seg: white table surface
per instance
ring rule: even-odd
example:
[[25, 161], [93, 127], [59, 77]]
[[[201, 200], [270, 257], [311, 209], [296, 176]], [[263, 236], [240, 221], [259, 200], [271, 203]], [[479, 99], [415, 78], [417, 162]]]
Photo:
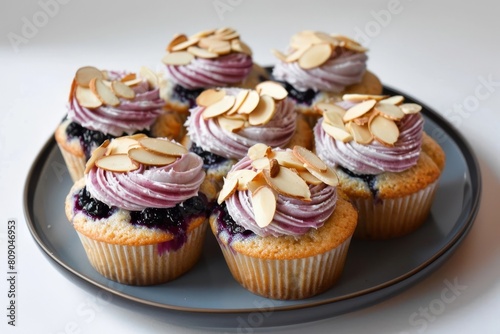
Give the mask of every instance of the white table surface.
[[[1, 242], [0, 315], [2, 333], [179, 333], [221, 332], [203, 328], [195, 321], [187, 327], [170, 324], [162, 319], [136, 310], [136, 306], [122, 307], [112, 302], [94, 304], [96, 296], [75, 285], [54, 268], [42, 254], [26, 227], [22, 200], [24, 184], [30, 165], [63, 116], [70, 83], [76, 69], [84, 64], [105, 68], [137, 70], [141, 66], [157, 67], [171, 36], [178, 32], [193, 33], [211, 27], [229, 26], [237, 28], [254, 51], [254, 61], [267, 66], [275, 63], [270, 48], [284, 48], [293, 33], [306, 29], [341, 33], [354, 37], [370, 48], [368, 66], [385, 84], [407, 93], [427, 104], [449, 119], [472, 146], [480, 163], [483, 180], [482, 204], [472, 230], [456, 252], [444, 265], [416, 285], [389, 299], [373, 306], [329, 319], [287, 327], [265, 328], [240, 328], [239, 333], [332, 333], [500, 333], [500, 252], [498, 210], [500, 182], [500, 43], [498, 20], [500, 6], [497, 1], [435, 1], [413, 0], [341, 1], [227, 0], [193, 1], [123, 1], [104, 4], [95, 0], [42, 0], [38, 1], [2, 1], [0, 8], [0, 95], [2, 99], [0, 115], [0, 238]], [[7, 266], [7, 221], [13, 217], [18, 223], [17, 327], [7, 326]], [[456, 281], [463, 287], [459, 294], [435, 314], [423, 315], [433, 302], [441, 299], [446, 283]], [[27, 27], [34, 23], [39, 26], [34, 30]], [[93, 311], [82, 315], [82, 310]]]

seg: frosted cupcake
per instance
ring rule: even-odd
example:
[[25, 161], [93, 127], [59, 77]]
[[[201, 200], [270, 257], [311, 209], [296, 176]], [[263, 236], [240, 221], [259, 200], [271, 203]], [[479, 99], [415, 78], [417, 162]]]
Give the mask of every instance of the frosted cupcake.
[[272, 147], [292, 147], [297, 144], [306, 147], [312, 147], [312, 129], [302, 119], [298, 118], [294, 102], [288, 98], [286, 90], [280, 85], [269, 81], [257, 85], [256, 89], [228, 88], [209, 89], [203, 92], [197, 99], [197, 105], [191, 109], [186, 123], [187, 135], [183, 144], [204, 159], [204, 166], [207, 172], [207, 177], [220, 186], [222, 182], [222, 178], [236, 161], [244, 157], [250, 147], [258, 143], [263, 143]]
[[102, 71], [94, 67], [82, 67], [76, 73], [71, 89], [67, 111], [67, 115], [55, 131], [55, 138], [68, 168], [71, 177], [75, 181], [82, 177], [86, 162], [95, 148], [102, 144], [105, 140], [125, 135], [142, 132], [155, 136], [175, 137], [180, 134], [182, 123], [179, 119], [165, 117], [161, 122], [157, 122], [158, 117], [164, 113], [163, 108], [165, 102], [160, 98], [159, 88], [151, 85], [151, 79], [131, 73], [107, 71]]
[[268, 79], [268, 73], [253, 61], [251, 49], [241, 40], [238, 32], [230, 28], [222, 28], [198, 32], [191, 36], [180, 34], [176, 35], [167, 47], [167, 53], [162, 59], [166, 70], [162, 88], [162, 95], [167, 102], [167, 108], [183, 113], [187, 113], [189, 109], [194, 106], [196, 97], [206, 88], [231, 86], [253, 88], [258, 83]]
[[314, 128], [315, 148], [318, 156], [335, 169], [340, 179], [341, 188], [351, 199], [359, 212], [359, 221], [355, 236], [367, 239], [386, 239], [402, 236], [412, 232], [424, 223], [428, 217], [436, 188], [445, 163], [445, 154], [439, 145], [423, 131], [424, 120], [420, 112], [422, 106], [412, 103], [404, 103], [403, 96], [395, 96], [345, 95], [342, 102], [335, 104], [322, 104], [323, 116]]
[[320, 114], [312, 107], [317, 103], [327, 101], [338, 101], [344, 93], [382, 94], [382, 85], [377, 77], [367, 70], [367, 60], [366, 49], [356, 42], [344, 36], [338, 35], [332, 35], [315, 31], [302, 31], [292, 36], [287, 52], [284, 54], [276, 50], [272, 50], [278, 59], [272, 73], [275, 80], [283, 82], [291, 97], [297, 102], [298, 110], [306, 116], [310, 122], [314, 123]]
[[95, 150], [88, 162], [85, 176], [74, 184], [66, 198], [65, 209], [67, 217], [75, 229], [82, 243], [91, 265], [101, 274], [107, 278], [124, 284], [137, 285], [148, 285], [164, 283], [174, 279], [191, 269], [199, 259], [207, 227], [207, 208], [216, 193], [203, 185], [205, 174], [202, 168], [202, 160], [197, 155], [190, 153], [182, 146], [166, 139], [151, 138], [141, 135], [116, 138], [106, 142]]
[[342, 273], [351, 238], [356, 226], [357, 214], [355, 209], [336, 187], [337, 179], [335, 173], [310, 151], [298, 146], [291, 149], [271, 149], [265, 145], [259, 144], [250, 149], [247, 156], [235, 164], [225, 179], [224, 186], [218, 198], [220, 205], [216, 207], [210, 217], [210, 226], [219, 244], [232, 275], [243, 287], [256, 294], [272, 299], [304, 299], [325, 291], [333, 286]]

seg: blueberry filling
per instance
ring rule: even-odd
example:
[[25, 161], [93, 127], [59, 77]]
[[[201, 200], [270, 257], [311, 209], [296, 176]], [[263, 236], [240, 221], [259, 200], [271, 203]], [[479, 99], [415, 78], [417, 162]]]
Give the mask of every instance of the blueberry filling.
[[230, 215], [227, 210], [227, 207], [225, 203], [221, 203], [223, 204], [217, 205], [214, 209], [214, 213], [217, 217], [217, 225], [220, 226], [220, 230], [217, 232], [227, 231], [231, 236], [228, 242], [230, 243], [235, 236], [239, 236], [245, 238], [255, 235], [252, 231], [246, 229], [240, 225], [237, 224]]
[[374, 199], [376, 199], [378, 194], [378, 188], [377, 190], [375, 186], [376, 180], [376, 176], [378, 175], [364, 174], [357, 174], [341, 166], [339, 168], [345, 173], [351, 177], [359, 178], [364, 181], [367, 185]]
[[227, 159], [223, 157], [204, 150], [199, 146], [193, 142], [190, 147], [190, 151], [196, 154], [202, 158], [203, 160], [204, 168], [207, 168], [214, 165], [227, 161]]
[[76, 209], [84, 212], [90, 216], [95, 219], [107, 218], [111, 216], [117, 208], [110, 207], [104, 203], [93, 198], [86, 188], [87, 187], [83, 187], [76, 195], [75, 204]]
[[188, 103], [190, 108], [194, 107], [196, 103], [196, 99], [200, 93], [204, 90], [203, 88], [195, 89], [188, 89], [183, 87], [179, 85], [175, 85], [173, 89], [172, 96], [173, 99], [176, 99], [184, 103]]
[[284, 86], [284, 87], [288, 92], [288, 96], [297, 102], [302, 104], [311, 105], [313, 100], [317, 94], [317, 92], [312, 89], [309, 89], [305, 91], [300, 91], [294, 88], [293, 86], [286, 82], [281, 82]]

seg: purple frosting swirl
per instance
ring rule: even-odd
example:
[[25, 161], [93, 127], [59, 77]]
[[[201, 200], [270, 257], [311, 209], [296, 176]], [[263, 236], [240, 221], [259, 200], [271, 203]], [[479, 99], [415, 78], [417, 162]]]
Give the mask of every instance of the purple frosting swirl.
[[307, 70], [300, 67], [297, 61], [288, 63], [280, 61], [276, 64], [273, 70], [273, 75], [277, 80], [286, 82], [293, 86], [296, 90], [304, 91], [311, 89], [317, 91], [340, 92], [350, 85], [361, 82], [363, 76], [366, 70], [367, 55], [363, 53], [351, 51], [340, 47], [337, 47], [329, 59], [321, 66]]
[[[262, 143], [272, 147], [284, 147], [291, 139], [295, 132], [297, 115], [295, 109], [295, 104], [291, 99], [287, 98], [276, 103], [276, 111], [273, 117], [267, 124], [260, 126], [249, 126], [244, 128], [237, 132], [230, 132], [220, 127], [216, 118], [203, 119], [202, 114], [205, 108], [197, 106], [190, 110], [190, 114], [185, 124], [189, 135], [190, 139], [204, 150], [221, 156], [230, 159], [242, 159], [247, 153], [249, 148], [255, 144]], [[226, 88], [226, 94], [236, 96], [241, 89], [239, 88]]]
[[[249, 190], [243, 191], [237, 191], [231, 196], [226, 201], [227, 208], [228, 212], [236, 223], [260, 236], [281, 236], [285, 235], [300, 236], [306, 233], [312, 228], [320, 228], [331, 215], [336, 207], [337, 197], [337, 192], [336, 187], [332, 187], [323, 183], [315, 186], [310, 186], [311, 196], [311, 201], [308, 202], [280, 195], [277, 196], [277, 203], [275, 215], [271, 224], [263, 228], [259, 227], [255, 221], [251, 201]], [[245, 157], [233, 166], [232, 171], [243, 169], [253, 169], [249, 158]]]
[[[140, 130], [148, 129], [163, 112], [162, 108], [165, 104], [164, 100], [160, 98], [160, 93], [158, 88], [150, 90], [148, 82], [144, 80], [132, 88], [136, 94], [134, 99], [130, 100], [120, 98], [120, 104], [114, 107], [103, 105], [95, 109], [89, 109], [81, 106], [75, 96], [70, 102], [68, 108], [68, 118], [86, 128], [119, 137], [124, 134], [132, 134]], [[109, 80], [118, 80], [125, 75], [124, 73], [112, 72], [108, 72]]]
[[253, 64], [252, 57], [242, 53], [234, 53], [213, 59], [196, 58], [186, 65], [166, 65], [166, 76], [173, 82], [187, 89], [193, 89], [209, 87], [225, 86], [242, 82], [251, 72]]

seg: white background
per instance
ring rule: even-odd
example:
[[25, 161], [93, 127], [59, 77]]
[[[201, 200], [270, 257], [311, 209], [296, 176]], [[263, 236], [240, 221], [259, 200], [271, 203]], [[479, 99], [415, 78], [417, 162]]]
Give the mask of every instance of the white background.
[[[65, 104], [74, 72], [79, 66], [92, 65], [102, 68], [137, 70], [142, 64], [156, 69], [171, 37], [178, 32], [190, 34], [212, 27], [229, 26], [236, 28], [254, 51], [254, 61], [270, 66], [275, 62], [269, 50], [273, 48], [284, 49], [291, 35], [305, 28], [345, 34], [356, 38], [369, 48], [369, 69], [378, 75], [385, 84], [414, 96], [447, 117], [468, 140], [478, 157], [483, 177], [482, 205], [472, 230], [455, 254], [440, 268], [418, 284], [390, 299], [368, 308], [330, 319], [284, 328], [248, 328], [241, 332], [302, 333], [306, 330], [315, 333], [500, 333], [500, 251], [498, 217], [498, 200], [500, 193], [500, 42], [498, 23], [500, 8], [497, 1], [433, 1], [417, 0], [335, 1], [260, 0], [118, 1], [111, 3], [93, 0], [59, 0], [23, 1], [5, 0], [0, 3], [0, 104], [0, 227], [2, 273], [6, 273], [6, 222], [11, 218], [18, 220], [18, 309], [16, 327], [7, 326], [5, 306], [7, 302], [6, 280], [0, 274], [0, 332], [5, 333], [64, 333], [73, 327], [76, 333], [194, 333], [219, 331], [199, 328], [195, 318], [191, 326], [183, 327], [167, 323], [161, 318], [109, 303], [95, 307], [93, 317], [80, 317], [77, 310], [91, 305], [96, 296], [76, 286], [57, 271], [40, 252], [26, 227], [22, 204], [23, 187], [30, 165], [65, 113]], [[426, 320], [415, 323], [410, 321], [411, 315], [439, 302], [446, 284], [456, 280], [464, 287], [456, 298]], [[30, 23], [39, 24], [35, 31], [25, 28]], [[12, 42], [13, 36], [24, 39], [18, 43]], [[50, 8], [43, 3], [53, 3]]]

